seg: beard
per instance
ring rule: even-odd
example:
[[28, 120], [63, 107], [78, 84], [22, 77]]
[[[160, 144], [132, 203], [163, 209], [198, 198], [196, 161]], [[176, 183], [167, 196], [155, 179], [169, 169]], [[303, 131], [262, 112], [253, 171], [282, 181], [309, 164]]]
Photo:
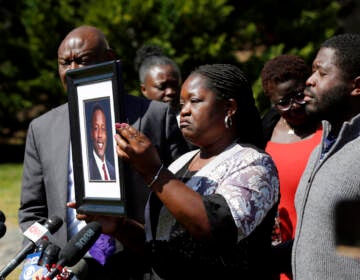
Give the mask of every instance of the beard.
[[311, 91], [312, 96], [313, 100], [305, 105], [305, 109], [310, 117], [319, 120], [327, 120], [331, 122], [333, 120], [341, 119], [348, 110], [349, 103], [350, 90], [348, 85], [344, 83], [336, 86], [327, 91], [326, 93], [321, 95], [320, 97]]

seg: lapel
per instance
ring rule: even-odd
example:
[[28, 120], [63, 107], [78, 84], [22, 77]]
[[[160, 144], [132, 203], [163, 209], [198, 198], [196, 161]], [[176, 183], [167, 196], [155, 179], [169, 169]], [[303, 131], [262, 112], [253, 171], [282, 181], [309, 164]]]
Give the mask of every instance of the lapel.
[[[56, 187], [54, 188], [57, 192], [57, 198], [63, 206], [67, 201], [68, 188], [69, 162], [70, 140], [70, 134], [69, 115], [68, 108], [67, 104], [63, 107], [60, 108], [64, 110], [59, 110], [55, 118], [56, 127], [54, 132], [55, 136], [53, 138], [53, 144], [56, 148], [53, 149], [54, 155], [53, 154], [54, 169], [56, 173], [56, 176], [54, 176], [53, 183]], [[64, 207], [64, 216], [66, 213], [66, 207]]]
[[140, 130], [141, 125], [141, 121], [143, 113], [143, 107], [144, 103], [142, 99], [143, 98], [137, 98], [128, 94], [124, 94], [124, 103], [127, 106], [123, 106], [125, 114], [125, 122], [133, 126], [138, 130]]

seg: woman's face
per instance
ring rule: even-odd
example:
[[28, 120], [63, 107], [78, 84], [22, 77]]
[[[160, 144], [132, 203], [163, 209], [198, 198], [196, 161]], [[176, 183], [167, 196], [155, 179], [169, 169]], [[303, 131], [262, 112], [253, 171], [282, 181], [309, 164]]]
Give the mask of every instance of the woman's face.
[[169, 64], [170, 65], [157, 65], [150, 68], [146, 76], [144, 84], [141, 84], [141, 90], [144, 96], [150, 99], [156, 100], [164, 102], [169, 103], [173, 106], [178, 106], [179, 96], [180, 82], [178, 77], [176, 71], [173, 66]]
[[226, 114], [225, 101], [217, 99], [215, 93], [208, 89], [205, 85], [206, 78], [198, 74], [191, 74], [185, 81], [181, 89], [180, 102], [181, 107], [180, 116], [180, 128], [185, 138], [193, 144], [200, 147], [210, 145], [214, 143], [226, 133], [226, 129], [224, 123], [224, 119]]
[[[282, 117], [287, 120], [290, 125], [299, 126], [306, 123], [308, 117], [305, 110], [305, 106], [303, 91], [304, 93], [305, 83], [301, 81], [291, 80], [286, 81], [278, 83], [273, 83], [269, 84], [267, 93], [271, 101], [275, 106], [275, 107]], [[289, 109], [285, 111], [280, 110], [280, 106], [279, 106], [275, 105], [279, 102], [287, 105], [291, 104]], [[298, 99], [298, 103], [294, 101]], [[304, 104], [298, 104], [303, 102]]]

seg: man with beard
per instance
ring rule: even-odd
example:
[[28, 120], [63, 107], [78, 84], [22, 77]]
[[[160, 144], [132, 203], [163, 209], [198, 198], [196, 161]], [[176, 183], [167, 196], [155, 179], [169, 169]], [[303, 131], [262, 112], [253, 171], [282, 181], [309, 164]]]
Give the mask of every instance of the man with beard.
[[295, 198], [295, 203], [298, 219], [292, 253], [292, 267], [294, 279], [298, 280], [319, 279], [359, 279], [360, 271], [360, 259], [348, 257], [336, 251], [335, 218], [335, 210], [338, 203], [344, 200], [360, 200], [360, 178], [359, 174], [360, 156], [360, 34], [341, 34], [333, 37], [325, 41], [321, 46], [313, 63], [313, 74], [307, 79], [305, 93], [306, 109], [309, 114], [323, 120], [323, 131], [324, 135], [321, 143], [313, 152], [299, 184]]

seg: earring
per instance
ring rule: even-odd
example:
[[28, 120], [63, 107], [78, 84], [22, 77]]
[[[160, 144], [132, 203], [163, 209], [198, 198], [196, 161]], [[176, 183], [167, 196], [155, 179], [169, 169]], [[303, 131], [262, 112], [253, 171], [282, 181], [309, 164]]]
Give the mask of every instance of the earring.
[[226, 115], [224, 120], [225, 126], [225, 127], [229, 129], [232, 125], [232, 120], [231, 116], [227, 115]]

